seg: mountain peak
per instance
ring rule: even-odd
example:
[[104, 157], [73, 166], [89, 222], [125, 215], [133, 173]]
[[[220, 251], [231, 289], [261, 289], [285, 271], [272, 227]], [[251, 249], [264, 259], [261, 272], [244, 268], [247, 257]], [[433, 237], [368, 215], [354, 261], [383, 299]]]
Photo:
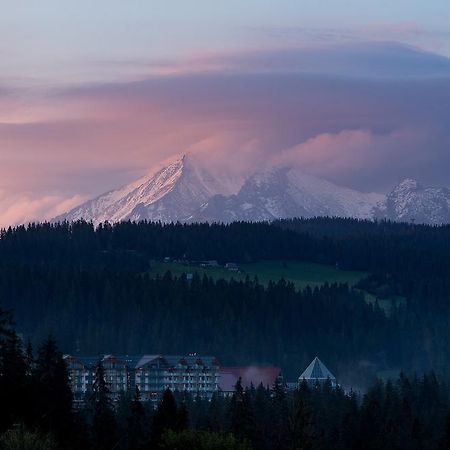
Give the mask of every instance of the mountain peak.
[[300, 217], [331, 216], [369, 218], [374, 205], [383, 197], [378, 194], [366, 194], [336, 185], [325, 180], [306, 174], [295, 168], [283, 167], [276, 167], [271, 169], [265, 169], [250, 176], [236, 195], [229, 197], [217, 196], [211, 199], [198, 216], [200, 220], [212, 222], [230, 222], [235, 220], [262, 221], [284, 218]]
[[420, 183], [415, 179], [409, 178], [405, 178], [393, 189], [396, 190], [402, 190], [406, 189], [413, 190], [421, 189], [422, 187]]
[[374, 217], [397, 221], [419, 223], [437, 225], [445, 223], [450, 223], [450, 191], [444, 187], [423, 187], [416, 179], [407, 178], [397, 185], [386, 197], [385, 201], [374, 210]]
[[83, 218], [96, 224], [106, 221], [116, 222], [126, 220], [153, 220], [167, 222], [186, 221], [210, 198], [217, 194], [229, 195], [236, 192], [238, 187], [226, 177], [216, 176], [199, 164], [195, 157], [189, 154], [181, 154], [167, 160], [139, 179], [119, 189], [108, 192], [73, 209], [67, 213], [56, 218], [56, 221], [66, 220], [71, 221]]
[[106, 221], [116, 222], [126, 220], [138, 221], [145, 220], [168, 222], [200, 221], [205, 222], [230, 222], [235, 220], [264, 221], [282, 218], [322, 216], [353, 217], [365, 219], [382, 218], [398, 221], [435, 224], [450, 223], [450, 191], [445, 188], [425, 188], [415, 179], [407, 178], [402, 181], [386, 196], [374, 193], [364, 193], [337, 185], [289, 166], [268, 167], [252, 174], [243, 182], [228, 176], [221, 171], [208, 168], [208, 162], [195, 155], [187, 153], [173, 157], [138, 180], [119, 189], [107, 192], [55, 219], [72, 221], [83, 218], [96, 224]]

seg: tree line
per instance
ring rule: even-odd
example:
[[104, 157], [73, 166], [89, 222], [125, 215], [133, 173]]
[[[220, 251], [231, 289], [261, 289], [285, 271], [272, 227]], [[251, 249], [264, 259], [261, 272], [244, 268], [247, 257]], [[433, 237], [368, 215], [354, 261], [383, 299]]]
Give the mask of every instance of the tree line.
[[[339, 378], [349, 384], [368, 382], [379, 370], [396, 369], [425, 371], [433, 369], [442, 374], [450, 373], [450, 329], [448, 325], [450, 310], [450, 228], [342, 219], [319, 218], [286, 220], [273, 223], [191, 224], [131, 223], [103, 224], [96, 228], [90, 223], [82, 222], [53, 224], [45, 223], [6, 229], [0, 232], [0, 305], [14, 310], [19, 331], [36, 344], [53, 332], [65, 353], [99, 354], [104, 353], [208, 353], [217, 356], [223, 364], [272, 364], [280, 366], [288, 379], [295, 379], [315, 355], [322, 357]], [[195, 275], [192, 282], [168, 274], [155, 278], [149, 274], [152, 259], [167, 257], [191, 260], [217, 259], [221, 262], [245, 262], [269, 259], [309, 261], [336, 265], [340, 268], [365, 271], [368, 275], [356, 289], [343, 285], [329, 285], [300, 292], [284, 280], [275, 280], [265, 288], [252, 278], [242, 281], [213, 280]], [[393, 306], [388, 315], [375, 304], [370, 306], [364, 302], [362, 290], [381, 298], [403, 298], [403, 302]]]
[[113, 448], [127, 450], [191, 450], [299, 450], [363, 449], [374, 450], [394, 449], [417, 450], [427, 449], [444, 450], [450, 447], [450, 384], [432, 372], [416, 378], [402, 375], [395, 381], [375, 381], [364, 395], [324, 383], [312, 387], [303, 382], [297, 390], [287, 391], [279, 381], [269, 388], [254, 385], [244, 389], [239, 379], [232, 396], [226, 397], [216, 394], [210, 401], [180, 392], [165, 391], [158, 405], [141, 402], [138, 390], [122, 394], [117, 404], [111, 403], [108, 386], [101, 363], [98, 364], [92, 389], [86, 396], [86, 401], [82, 408], [74, 409], [66, 365], [54, 339], [48, 337], [34, 354], [30, 345], [24, 346], [12, 326], [10, 316], [0, 309], [0, 439], [0, 448], [4, 450], [31, 450], [82, 449], [109, 450]]
[[257, 223], [237, 222], [229, 224], [167, 224], [147, 222], [124, 222], [113, 224], [104, 223], [96, 227], [89, 223], [82, 221], [71, 223], [40, 223], [0, 230], [0, 262], [9, 263], [87, 267], [103, 267], [115, 270], [146, 271], [151, 259], [170, 257], [195, 261], [213, 259], [223, 262], [248, 262], [264, 260], [301, 260], [336, 265], [344, 269], [367, 271], [371, 276], [374, 289], [406, 297], [410, 306], [420, 312], [435, 313], [449, 312], [450, 270], [450, 226], [429, 226], [381, 221], [377, 222], [353, 219], [326, 218], [282, 220], [271, 223]]
[[318, 353], [339, 375], [357, 378], [359, 382], [369, 376], [365, 367], [357, 368], [360, 360], [370, 361], [372, 370], [382, 370], [396, 365], [402, 353], [400, 334], [395, 320], [386, 316], [378, 306], [366, 304], [361, 293], [341, 284], [325, 284], [319, 288], [297, 291], [293, 284], [281, 280], [264, 287], [255, 280], [236, 281], [216, 280], [195, 274], [190, 282], [185, 276], [175, 277], [168, 272], [164, 276], [155, 278], [149, 274], [73, 268], [6, 266], [0, 272], [0, 292], [5, 306], [14, 308], [20, 331], [35, 344], [43, 340], [48, 333], [54, 333], [66, 353], [86, 355], [114, 354], [188, 354], [193, 352], [216, 356], [222, 365], [272, 364], [281, 367], [287, 378], [294, 381]]

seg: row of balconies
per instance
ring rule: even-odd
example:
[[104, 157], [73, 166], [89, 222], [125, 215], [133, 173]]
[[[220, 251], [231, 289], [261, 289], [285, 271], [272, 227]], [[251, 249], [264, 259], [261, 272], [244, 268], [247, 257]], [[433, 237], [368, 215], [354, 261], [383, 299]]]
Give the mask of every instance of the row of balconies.
[[[201, 371], [191, 372], [178, 372], [166, 371], [144, 370], [139, 369], [135, 370], [114, 369], [104, 370], [107, 376], [115, 375], [113, 376], [125, 376], [132, 372], [136, 373], [136, 376], [144, 376], [169, 377], [167, 376], [182, 377], [188, 376], [191, 377], [203, 377], [214, 376], [215, 372], [211, 371], [205, 372]], [[69, 365], [69, 372], [74, 375], [79, 376], [83, 375], [87, 376], [91, 375], [96, 371], [77, 368], [71, 368]]]
[[211, 376], [203, 377], [194, 377], [190, 376], [178, 377], [174, 377], [170, 376], [166, 377], [144, 376], [136, 375], [135, 379], [138, 380], [154, 380], [158, 382], [172, 382], [172, 381], [176, 382], [197, 381], [195, 382], [202, 381], [207, 381], [205, 382], [213, 381], [217, 381], [219, 377], [209, 377]]
[[[111, 391], [112, 392], [124, 391], [128, 389], [130, 384], [139, 386], [142, 391], [162, 391], [168, 388], [175, 390], [185, 390], [194, 391], [205, 390], [212, 391], [217, 390], [218, 376], [186, 376], [144, 377], [136, 376], [132, 383], [129, 378], [122, 375], [118, 376], [109, 375], [105, 377]], [[86, 392], [92, 384], [93, 379], [92, 374], [88, 375], [78, 375], [78, 370], [73, 373], [69, 372], [72, 389], [76, 392]]]
[[195, 390], [199, 388], [210, 388], [214, 389], [217, 387], [217, 383], [162, 383], [164, 384], [158, 383], [135, 383], [139, 388], [146, 391], [159, 388], [165, 389], [167, 388], [180, 390], [180, 388], [183, 389]]

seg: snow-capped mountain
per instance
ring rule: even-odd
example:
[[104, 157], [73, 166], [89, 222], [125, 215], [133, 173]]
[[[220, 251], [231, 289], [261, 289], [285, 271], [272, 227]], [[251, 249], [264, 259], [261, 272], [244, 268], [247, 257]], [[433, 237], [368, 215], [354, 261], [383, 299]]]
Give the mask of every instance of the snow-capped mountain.
[[275, 168], [257, 173], [247, 179], [240, 191], [235, 195], [227, 197], [220, 195], [211, 198], [209, 202], [203, 206], [195, 218], [204, 221], [219, 221], [228, 222], [236, 220], [250, 220], [254, 221], [271, 220], [279, 218], [326, 216], [331, 216], [365, 218], [371, 218], [373, 209], [377, 203], [383, 200], [383, 195], [372, 193], [363, 193], [343, 187], [304, 173], [294, 168]]
[[387, 196], [375, 193], [364, 193], [341, 186], [305, 173], [294, 167], [276, 167], [255, 172], [244, 181], [213, 173], [192, 156], [182, 156], [171, 161], [136, 181], [116, 190], [111, 191], [85, 203], [58, 217], [54, 221], [86, 219], [96, 224], [106, 221], [115, 222], [126, 220], [146, 220], [168, 222], [229, 222], [237, 220], [258, 221], [297, 217], [331, 216], [376, 219], [433, 224], [450, 223], [450, 189], [434, 187], [423, 187], [416, 180], [406, 179], [393, 189]]
[[189, 220], [196, 211], [213, 196], [217, 194], [230, 195], [237, 192], [240, 186], [236, 180], [226, 177], [217, 177], [196, 163], [194, 158], [187, 156], [182, 156], [174, 160], [134, 182], [119, 189], [108, 192], [73, 209], [67, 213], [57, 217], [56, 221], [66, 220], [71, 221], [82, 219], [98, 224], [105, 221], [116, 222], [126, 220], [140, 221], [145, 219], [166, 222]]
[[385, 200], [374, 209], [374, 218], [385, 218], [391, 220], [405, 222], [410, 222], [435, 225], [446, 223], [450, 223], [450, 190], [444, 187], [424, 187], [418, 181], [411, 179], [405, 179], [400, 183], [387, 195]]

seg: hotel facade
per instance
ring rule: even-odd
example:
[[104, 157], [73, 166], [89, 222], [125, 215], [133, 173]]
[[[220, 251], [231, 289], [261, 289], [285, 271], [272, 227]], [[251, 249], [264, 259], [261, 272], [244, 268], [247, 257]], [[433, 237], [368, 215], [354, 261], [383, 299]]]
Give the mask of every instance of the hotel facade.
[[134, 393], [137, 386], [142, 401], [158, 401], [166, 389], [183, 392], [209, 399], [219, 390], [219, 364], [215, 357], [192, 354], [187, 356], [143, 355], [137, 356], [124, 356], [106, 355], [99, 357], [83, 357], [68, 355], [64, 356], [68, 369], [70, 382], [75, 402], [84, 402], [91, 391], [94, 383], [96, 368], [101, 363], [104, 369], [106, 383], [110, 392], [111, 399], [116, 402], [122, 393], [130, 392]]

